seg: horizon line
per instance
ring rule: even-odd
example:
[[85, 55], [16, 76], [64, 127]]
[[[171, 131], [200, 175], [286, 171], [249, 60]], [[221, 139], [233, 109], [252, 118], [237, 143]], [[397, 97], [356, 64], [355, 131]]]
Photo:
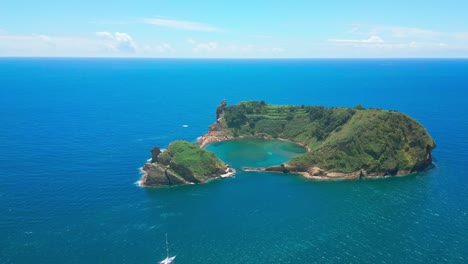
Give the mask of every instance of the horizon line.
[[403, 59], [408, 60], [417, 60], [436, 59], [445, 60], [443, 59], [452, 60], [467, 60], [468, 57], [278, 57], [210, 57], [143, 57], [121, 56], [0, 56], [0, 59], [138, 59], [152, 59], [175, 60], [353, 60], [357, 59], [364, 60], [377, 60], [381, 59], [392, 60], [399, 60]]

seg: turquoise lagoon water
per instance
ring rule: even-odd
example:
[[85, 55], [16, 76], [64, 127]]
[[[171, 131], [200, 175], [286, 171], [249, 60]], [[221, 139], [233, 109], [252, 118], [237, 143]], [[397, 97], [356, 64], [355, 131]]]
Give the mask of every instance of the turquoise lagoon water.
[[238, 170], [242, 169], [242, 167], [261, 167], [281, 164], [289, 160], [293, 157], [306, 152], [305, 148], [296, 144], [291, 143], [278, 140], [250, 139], [243, 139], [239, 140], [234, 140], [214, 143], [207, 146], [206, 149], [212, 151], [220, 158]]
[[[23, 59], [7, 58], [0, 61], [0, 263], [153, 263], [165, 257], [165, 233], [169, 238], [171, 253], [177, 254], [177, 263], [467, 263], [468, 259], [468, 99], [468, 60], [148, 60], [118, 59]], [[196, 140], [214, 120], [216, 107], [224, 97], [231, 104], [250, 99], [264, 100], [270, 103], [336, 106], [363, 106], [398, 110], [413, 116], [426, 127], [439, 145], [434, 152], [435, 168], [412, 176], [379, 180], [316, 182], [293, 175], [239, 172], [234, 178], [213, 181], [207, 184], [158, 189], [141, 189], [134, 184], [140, 177], [138, 169], [150, 156], [149, 150], [156, 145], [164, 147], [175, 139]], [[303, 151], [300, 147], [282, 142], [229, 141], [207, 147], [235, 167], [277, 164]]]

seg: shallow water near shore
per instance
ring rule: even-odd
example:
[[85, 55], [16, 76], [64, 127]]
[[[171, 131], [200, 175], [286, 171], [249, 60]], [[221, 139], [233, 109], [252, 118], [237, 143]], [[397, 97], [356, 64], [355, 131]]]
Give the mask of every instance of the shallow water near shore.
[[[466, 228], [468, 224], [468, 102], [468, 60], [213, 60], [51, 59], [13, 59], [0, 59], [0, 259], [0, 263], [154, 263], [165, 258], [165, 233], [169, 234], [170, 254], [177, 254], [176, 263], [228, 263], [466, 263], [468, 259], [468, 241]], [[435, 168], [423, 173], [403, 177], [374, 180], [323, 182], [312, 181], [296, 175], [239, 172], [234, 178], [214, 180], [206, 184], [158, 189], [144, 189], [133, 184], [141, 177], [138, 170], [150, 156], [150, 149], [155, 146], [166, 147], [174, 139], [194, 140], [205, 133], [214, 121], [216, 107], [224, 97], [231, 104], [252, 99], [278, 104], [374, 107], [399, 110], [412, 116], [426, 127], [438, 145], [434, 152]], [[243, 166], [261, 166], [280, 163], [304, 151], [301, 147], [287, 142], [229, 141], [213, 144], [206, 147], [236, 168]]]

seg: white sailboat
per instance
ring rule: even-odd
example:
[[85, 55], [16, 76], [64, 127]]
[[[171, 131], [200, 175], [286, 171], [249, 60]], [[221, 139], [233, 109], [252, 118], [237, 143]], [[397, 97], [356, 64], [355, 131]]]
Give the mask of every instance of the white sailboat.
[[163, 260], [158, 263], [161, 264], [169, 264], [173, 262], [176, 257], [176, 256], [169, 257], [169, 250], [168, 245], [167, 232], [166, 234], [166, 245], [167, 257]]
[[175, 256], [171, 257], [168, 257], [165, 259], [159, 262], [159, 264], [169, 264], [173, 262], [173, 260], [177, 257]]

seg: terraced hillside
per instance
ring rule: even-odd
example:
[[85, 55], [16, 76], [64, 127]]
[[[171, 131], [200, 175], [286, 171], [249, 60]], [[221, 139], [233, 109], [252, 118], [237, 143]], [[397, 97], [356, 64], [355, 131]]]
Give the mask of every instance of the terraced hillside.
[[436, 146], [432, 138], [424, 127], [415, 120], [404, 114], [396, 111], [377, 109], [366, 109], [361, 106], [350, 108], [311, 106], [270, 105], [262, 101], [247, 101], [229, 107], [225, 101], [217, 108], [217, 122], [210, 127], [210, 131], [201, 139], [200, 145], [216, 141], [247, 137], [279, 138], [299, 143], [307, 147], [310, 151], [303, 155], [296, 157], [279, 167], [261, 168], [265, 170], [302, 173], [306, 176], [348, 178], [376, 177], [391, 175], [403, 175], [422, 170], [432, 164], [431, 152]]

